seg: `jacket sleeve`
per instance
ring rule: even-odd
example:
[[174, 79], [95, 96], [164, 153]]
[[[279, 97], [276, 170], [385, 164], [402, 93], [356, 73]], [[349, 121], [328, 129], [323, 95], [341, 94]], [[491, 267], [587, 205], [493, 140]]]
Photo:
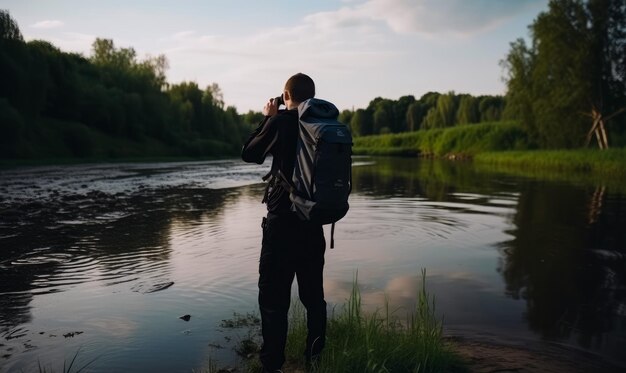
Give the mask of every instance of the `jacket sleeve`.
[[252, 133], [243, 146], [241, 156], [244, 162], [262, 164], [276, 142], [277, 142], [278, 136], [277, 124], [275, 118], [277, 117], [266, 117]]

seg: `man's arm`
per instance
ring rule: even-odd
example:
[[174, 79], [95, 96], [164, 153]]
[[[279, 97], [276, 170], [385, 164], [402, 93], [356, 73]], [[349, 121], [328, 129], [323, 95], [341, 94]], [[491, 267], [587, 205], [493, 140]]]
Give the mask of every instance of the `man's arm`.
[[241, 157], [244, 162], [262, 164], [264, 161], [267, 155], [278, 139], [278, 133], [276, 124], [274, 121], [278, 112], [278, 107], [274, 101], [274, 99], [270, 99], [264, 106], [262, 111], [265, 117], [256, 129], [250, 136], [243, 146]]
[[264, 119], [250, 136], [243, 146], [241, 156], [244, 162], [262, 164], [264, 161], [267, 155], [278, 139], [278, 133], [276, 124], [274, 121], [275, 117], [265, 117]]

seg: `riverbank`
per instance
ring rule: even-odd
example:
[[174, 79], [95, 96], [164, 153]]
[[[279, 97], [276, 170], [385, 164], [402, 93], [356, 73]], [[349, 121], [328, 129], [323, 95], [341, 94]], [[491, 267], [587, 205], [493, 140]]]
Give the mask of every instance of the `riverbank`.
[[496, 167], [513, 167], [534, 172], [541, 170], [559, 172], [583, 172], [602, 176], [619, 177], [626, 177], [626, 148], [618, 148], [604, 150], [594, 149], [560, 150], [507, 151], [503, 152], [489, 152], [477, 154], [473, 157], [473, 161], [478, 164], [489, 165]]
[[[414, 308], [408, 311], [405, 317], [398, 315], [398, 310], [391, 310], [388, 299], [377, 311], [366, 313], [362, 307], [360, 290], [355, 277], [350, 295], [345, 304], [333, 307], [328, 320], [326, 344], [320, 359], [308, 365], [303, 355], [307, 333], [306, 311], [298, 300], [292, 300], [289, 317], [289, 328], [285, 352], [286, 362], [283, 368], [285, 372], [308, 372], [325, 373], [348, 372], [467, 372], [460, 357], [454, 352], [444, 338], [442, 321], [435, 315], [435, 298], [426, 291], [426, 271], [422, 271]], [[253, 318], [257, 323], [247, 323], [248, 317], [244, 319], [246, 326], [253, 327], [234, 350], [243, 358], [244, 372], [257, 372], [261, 370], [258, 359], [261, 342], [260, 337], [260, 320]], [[224, 369], [213, 365], [208, 371], [209, 373], [231, 371], [236, 368]], [[239, 325], [242, 318], [237, 316], [234, 320], [225, 320], [227, 325]]]
[[[530, 340], [497, 337], [486, 333], [462, 336], [444, 334], [443, 321], [435, 317], [435, 297], [426, 291], [426, 273], [423, 269], [415, 306], [403, 319], [398, 317], [397, 311], [390, 311], [388, 302], [380, 310], [367, 314], [362, 308], [360, 291], [355, 277], [350, 297], [342, 307], [335, 307], [329, 316], [326, 347], [319, 361], [311, 367], [307, 367], [302, 355], [307, 333], [305, 310], [298, 300], [292, 300], [284, 372], [297, 373], [313, 372], [320, 373], [353, 372], [437, 372], [460, 373], [487, 372], [514, 372], [579, 373], [598, 372], [615, 373], [623, 371], [624, 367], [599, 355], [570, 346], [546, 340]], [[231, 325], [243, 325], [252, 329], [235, 349], [243, 359], [242, 372], [258, 372], [262, 368], [257, 360], [260, 347], [260, 318], [235, 314], [235, 319], [222, 322]], [[237, 368], [220, 368], [214, 363], [206, 373], [240, 372]]]
[[167, 136], [160, 136], [144, 134], [134, 136], [114, 135], [89, 127], [82, 123], [46, 118], [29, 118], [20, 125], [19, 136], [9, 137], [0, 142], [0, 165], [89, 163], [108, 162], [120, 162], [125, 160], [150, 159], [208, 158], [230, 156], [236, 156], [239, 152], [242, 139], [238, 136], [227, 141], [208, 138], [195, 134], [172, 133]]
[[578, 178], [582, 181], [591, 181], [623, 180], [626, 176], [626, 148], [613, 148], [605, 150], [594, 149], [554, 150], [534, 150], [520, 124], [513, 122], [485, 123], [406, 133], [355, 138], [354, 151], [356, 155], [417, 157], [472, 161], [476, 167], [486, 170], [523, 176], [541, 177], [549, 179]]
[[383, 135], [360, 137], [355, 138], [353, 152], [357, 155], [379, 155], [437, 157], [446, 157], [452, 155], [463, 158], [467, 158], [483, 152], [511, 150], [525, 150], [531, 147], [528, 137], [519, 123], [510, 121], [508, 122], [492, 122], [457, 126], [453, 127]]
[[158, 163], [181, 162], [195, 162], [210, 161], [226, 159], [232, 159], [236, 157], [235, 155], [230, 155], [226, 156], [215, 156], [211, 157], [207, 156], [202, 157], [180, 156], [132, 156], [115, 158], [99, 157], [75, 158], [62, 157], [58, 158], [32, 159], [0, 159], [0, 169], [8, 169], [22, 167], [47, 166], [70, 166], [74, 165], [119, 164], [144, 163]]
[[463, 367], [456, 372], [512, 372], [529, 373], [533, 372], [556, 373], [581, 373], [598, 372], [613, 373], [622, 372], [624, 367], [604, 359], [598, 355], [549, 342], [531, 343], [525, 341], [509, 340], [505, 342], [500, 340], [491, 340], [486, 338], [446, 337], [446, 342], [454, 353], [463, 361]]

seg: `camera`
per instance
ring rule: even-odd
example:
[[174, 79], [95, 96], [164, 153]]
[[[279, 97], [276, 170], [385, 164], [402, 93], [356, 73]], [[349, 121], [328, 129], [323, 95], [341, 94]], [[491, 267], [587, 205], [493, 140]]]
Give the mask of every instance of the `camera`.
[[276, 97], [273, 99], [273, 103], [275, 104], [277, 108], [285, 104], [284, 101], [282, 93], [281, 95]]

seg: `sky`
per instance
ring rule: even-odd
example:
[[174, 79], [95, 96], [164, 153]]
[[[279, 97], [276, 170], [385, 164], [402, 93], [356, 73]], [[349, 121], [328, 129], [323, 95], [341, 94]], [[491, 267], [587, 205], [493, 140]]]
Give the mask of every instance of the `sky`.
[[505, 93], [504, 72], [499, 62], [505, 57], [513, 40], [528, 37], [528, 27], [539, 13], [547, 9], [547, 0], [323, 0], [309, 1], [265, 0], [170, 0], [0, 0], [0, 9], [7, 10], [17, 22], [25, 40], [44, 39], [62, 50], [90, 56], [92, 43], [97, 37], [112, 39], [118, 48], [134, 47], [140, 59], [164, 54], [169, 62], [168, 83], [195, 81], [202, 89], [216, 82], [223, 92], [225, 105], [237, 107], [238, 112], [260, 111], [267, 99], [281, 94], [285, 81], [293, 74], [301, 72], [311, 76], [316, 84], [316, 96], [335, 103], [339, 110], [365, 108], [373, 98], [382, 97], [396, 100], [403, 95], [413, 95], [417, 98], [429, 91], [495, 95]]

